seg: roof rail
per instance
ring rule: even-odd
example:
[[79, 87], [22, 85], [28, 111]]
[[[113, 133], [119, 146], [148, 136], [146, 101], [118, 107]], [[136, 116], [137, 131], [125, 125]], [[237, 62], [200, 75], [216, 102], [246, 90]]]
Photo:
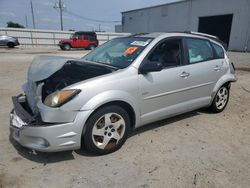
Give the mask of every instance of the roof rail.
[[136, 33], [128, 36], [130, 37], [134, 37], [143, 35], [150, 34], [148, 33], [144, 32], [146, 33]]
[[185, 33], [193, 35], [206, 37], [211, 39], [221, 44], [225, 49], [226, 50], [228, 50], [228, 45], [223, 41], [219, 39], [219, 37], [212, 35], [204, 33], [191, 31], [185, 31], [181, 32], [178, 33]]

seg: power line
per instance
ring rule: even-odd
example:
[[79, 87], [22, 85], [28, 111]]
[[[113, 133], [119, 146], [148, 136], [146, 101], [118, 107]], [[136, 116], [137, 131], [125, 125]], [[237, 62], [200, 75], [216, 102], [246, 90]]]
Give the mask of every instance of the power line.
[[70, 11], [66, 10], [65, 11], [65, 12], [72, 16], [78, 17], [78, 18], [90, 21], [102, 23], [120, 23], [120, 21], [114, 21], [100, 20], [87, 17], [79, 15]]

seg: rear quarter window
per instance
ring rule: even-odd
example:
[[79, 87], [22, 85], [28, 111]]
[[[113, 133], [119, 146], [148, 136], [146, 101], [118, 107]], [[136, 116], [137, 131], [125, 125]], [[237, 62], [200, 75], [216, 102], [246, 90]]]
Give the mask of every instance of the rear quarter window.
[[189, 59], [189, 63], [191, 64], [196, 63], [213, 59], [213, 50], [211, 46], [209, 41], [207, 40], [192, 38], [187, 38], [186, 41], [188, 53]]
[[224, 51], [222, 47], [214, 43], [212, 43], [212, 45], [215, 51], [216, 58], [224, 58]]

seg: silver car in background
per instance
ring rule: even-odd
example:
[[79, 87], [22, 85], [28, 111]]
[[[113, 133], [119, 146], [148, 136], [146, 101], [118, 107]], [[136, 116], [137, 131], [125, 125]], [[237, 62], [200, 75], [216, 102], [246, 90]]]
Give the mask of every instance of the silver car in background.
[[27, 81], [23, 86], [24, 94], [12, 97], [14, 108], [10, 113], [11, 127], [11, 137], [23, 146], [35, 150], [49, 152], [79, 149], [84, 145], [90, 153], [105, 154], [115, 151], [121, 147], [127, 138], [129, 131], [149, 123], [201, 108], [207, 107], [214, 112], [222, 112], [228, 103], [231, 83], [236, 81], [234, 66], [229, 60], [222, 45], [215, 37], [196, 33], [152, 33], [135, 35], [111, 40], [97, 48], [81, 59], [75, 59], [63, 57], [47, 56], [36, 57], [29, 68]]
[[14, 48], [16, 46], [20, 45], [18, 39], [14, 37], [4, 35], [0, 35], [0, 46], [8, 46], [10, 48]]

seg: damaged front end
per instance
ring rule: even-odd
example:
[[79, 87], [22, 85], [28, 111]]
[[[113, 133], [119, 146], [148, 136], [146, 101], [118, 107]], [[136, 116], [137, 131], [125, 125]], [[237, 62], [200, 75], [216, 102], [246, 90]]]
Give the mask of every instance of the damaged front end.
[[[68, 90], [64, 89], [73, 84], [87, 80], [92, 78], [111, 73], [115, 70], [114, 68], [94, 63], [87, 62], [83, 62], [77, 59], [70, 59], [63, 57], [44, 56], [40, 56], [34, 60], [29, 69], [28, 74], [28, 81], [23, 87], [24, 92], [26, 96], [28, 104], [31, 110], [34, 115], [40, 114], [41, 118], [44, 122], [68, 122], [74, 120], [73, 112], [69, 112], [61, 111], [58, 108], [73, 98], [80, 93], [80, 89], [72, 90]], [[53, 117], [51, 120], [51, 115], [45, 115], [46, 111], [53, 111], [49, 108], [55, 108], [60, 111], [58, 112], [59, 118], [54, 119]]]
[[[81, 89], [67, 89], [68, 86], [96, 77], [111, 73], [117, 69], [111, 67], [89, 62], [83, 62], [78, 59], [73, 59], [62, 57], [42, 56], [34, 59], [28, 71], [28, 78], [23, 87], [24, 95], [14, 96], [12, 98], [14, 109], [10, 112], [11, 130], [12, 137], [22, 145], [26, 147], [42, 151], [58, 151], [68, 149], [74, 149], [79, 148], [81, 139], [79, 133], [81, 133], [82, 126], [80, 126], [86, 119], [90, 112], [86, 111], [81, 111], [75, 107], [70, 108], [62, 108], [64, 104], [71, 100], [81, 93]], [[74, 88], [78, 88], [76, 84]], [[73, 127], [69, 125], [74, 125]]]

